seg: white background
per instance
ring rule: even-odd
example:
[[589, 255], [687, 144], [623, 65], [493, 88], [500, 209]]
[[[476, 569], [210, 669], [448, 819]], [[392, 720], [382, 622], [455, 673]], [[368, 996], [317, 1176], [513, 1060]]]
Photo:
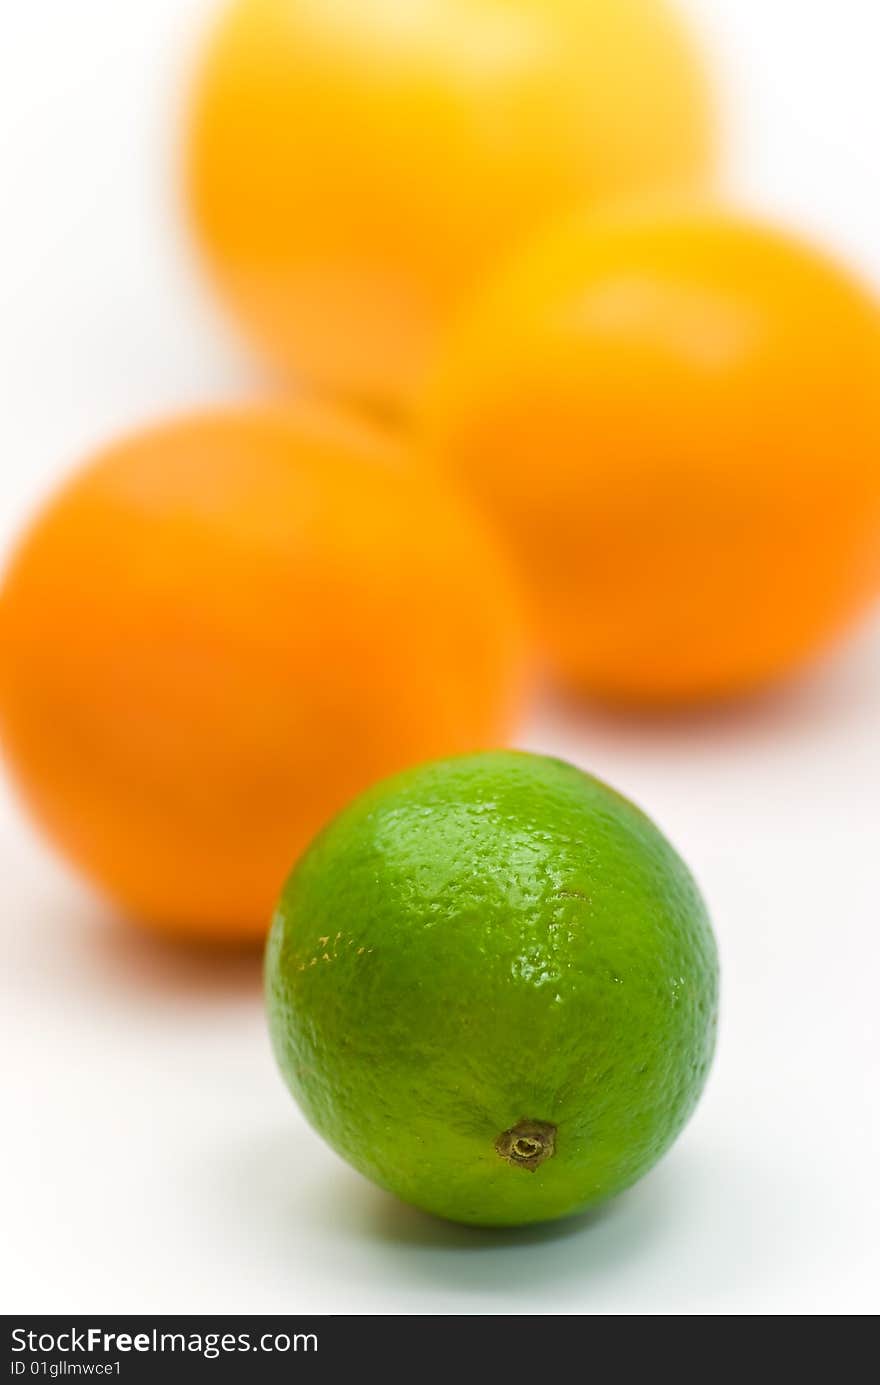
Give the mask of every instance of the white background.
[[[672, 726], [627, 723], [547, 708], [524, 742], [570, 755], [640, 801], [670, 833], [700, 877], [716, 919], [725, 968], [722, 1042], [705, 1102], [674, 1152], [640, 1186], [589, 1221], [496, 1236], [435, 1223], [397, 1204], [344, 1167], [305, 1126], [274, 1072], [264, 1032], [257, 963], [182, 956], [123, 928], [43, 850], [0, 789], [0, 924], [5, 1129], [1, 1180], [5, 1311], [169, 1312], [839, 1314], [880, 1309], [880, 1033], [878, 1027], [880, 919], [880, 626], [875, 623], [798, 686], [743, 709]], [[172, 159], [176, 93], [204, 4], [173, 0], [31, 0], [4, 6], [0, 29], [0, 538], [2, 547], [56, 475], [112, 432], [174, 407], [253, 393], [252, 367], [218, 322], [179, 237]], [[875, 0], [693, 0], [720, 52], [731, 106], [731, 179], [741, 196], [818, 230], [880, 280], [880, 14]]]

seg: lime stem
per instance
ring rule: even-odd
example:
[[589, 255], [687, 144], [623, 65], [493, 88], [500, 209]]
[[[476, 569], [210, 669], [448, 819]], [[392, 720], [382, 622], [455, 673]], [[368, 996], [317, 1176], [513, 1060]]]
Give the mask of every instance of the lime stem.
[[549, 1123], [525, 1118], [498, 1136], [495, 1142], [495, 1148], [500, 1157], [511, 1165], [533, 1171], [554, 1155], [557, 1128]]

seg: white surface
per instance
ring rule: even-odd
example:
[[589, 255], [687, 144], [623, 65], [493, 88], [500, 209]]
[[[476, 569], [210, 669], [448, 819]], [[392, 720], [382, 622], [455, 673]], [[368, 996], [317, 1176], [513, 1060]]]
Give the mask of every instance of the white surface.
[[[877, 1020], [880, 737], [880, 626], [800, 685], [761, 704], [687, 725], [639, 726], [550, 710], [532, 727], [527, 743], [571, 756], [637, 798], [668, 831], [699, 875], [715, 917], [724, 961], [723, 1038], [709, 1091], [679, 1146], [645, 1182], [586, 1224], [495, 1236], [435, 1224], [387, 1199], [341, 1165], [304, 1126], [274, 1072], [264, 1033], [257, 964], [182, 956], [118, 927], [51, 859], [0, 795], [5, 1122], [2, 1150], [3, 1308], [7, 1311], [311, 1311], [369, 1313], [868, 1313], [880, 1309], [880, 1033]], [[250, 365], [220, 331], [175, 233], [169, 102], [193, 28], [183, 0], [133, 5], [111, 0], [33, 0], [7, 9], [0, 27], [0, 390], [0, 542], [4, 543], [45, 487], [92, 443], [157, 411], [251, 390]], [[739, 92], [735, 170], [748, 196], [826, 232], [880, 278], [880, 95], [875, 72], [880, 30], [876, 0], [703, 0], [701, 7], [723, 46], [732, 93]]]

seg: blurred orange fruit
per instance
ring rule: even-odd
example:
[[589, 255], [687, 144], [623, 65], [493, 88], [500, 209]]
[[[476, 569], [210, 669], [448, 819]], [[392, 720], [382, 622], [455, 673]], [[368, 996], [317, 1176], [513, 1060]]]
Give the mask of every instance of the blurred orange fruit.
[[571, 686], [615, 700], [659, 703], [723, 697], [779, 676], [816, 652], [880, 591], [880, 346], [878, 308], [864, 288], [820, 253], [782, 234], [720, 211], [672, 210], [621, 211], [564, 222], [506, 267], [454, 335], [427, 399], [425, 419], [431, 445], [463, 478], [504, 532], [529, 583], [538, 634], [559, 677]]
[[327, 389], [371, 402], [406, 403], [442, 324], [500, 254], [555, 213], [626, 189], [702, 177], [710, 166], [713, 137], [701, 64], [668, 0], [234, 0], [212, 35], [196, 80], [188, 138], [187, 181], [194, 222], [216, 281], [253, 337], [273, 361]]
[[362, 425], [300, 407], [296, 411], [219, 413], [177, 421], [119, 442], [65, 486], [35, 523], [14, 558], [0, 596], [0, 727], [11, 767], [34, 814], [69, 858], [133, 915], [175, 934], [221, 939], [260, 938], [288, 868], [324, 820], [370, 782], [417, 760], [504, 743], [517, 709], [522, 668], [518, 626], [507, 578], [479, 524], [439, 480]]

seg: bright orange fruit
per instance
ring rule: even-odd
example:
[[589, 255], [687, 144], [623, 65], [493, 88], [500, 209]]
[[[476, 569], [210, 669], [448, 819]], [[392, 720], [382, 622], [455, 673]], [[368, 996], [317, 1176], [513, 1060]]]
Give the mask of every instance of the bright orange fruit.
[[535, 623], [549, 660], [567, 684], [616, 700], [659, 704], [726, 696], [784, 674], [820, 649], [880, 591], [880, 337], [877, 305], [860, 284], [822, 254], [779, 232], [724, 212], [654, 207], [570, 220], [545, 236], [504, 271], [454, 335], [426, 403], [426, 425], [434, 450], [456, 470], [506, 535], [531, 589]]
[[66, 485], [37, 520], [15, 555], [0, 595], [0, 725], [9, 762], [32, 811], [67, 856], [133, 915], [175, 934], [222, 939], [261, 937], [289, 865], [328, 816], [370, 782], [418, 760], [505, 742], [517, 709], [522, 665], [517, 619], [507, 579], [480, 524], [441, 481], [363, 425], [301, 407], [294, 411], [218, 413], [173, 422], [119, 442]]
[[187, 151], [188, 198], [197, 233], [219, 287], [261, 349], [286, 371], [359, 400], [406, 403], [443, 324], [499, 256], [557, 212], [634, 188], [704, 178], [713, 161], [713, 127], [701, 63], [668, 0], [233, 0], [211, 36], [195, 82]]

